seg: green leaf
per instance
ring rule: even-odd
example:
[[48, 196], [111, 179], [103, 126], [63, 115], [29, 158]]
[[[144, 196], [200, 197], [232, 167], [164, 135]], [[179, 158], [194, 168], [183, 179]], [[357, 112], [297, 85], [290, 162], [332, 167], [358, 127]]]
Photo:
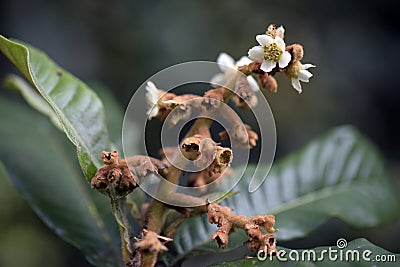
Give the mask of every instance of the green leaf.
[[[251, 176], [254, 172], [254, 167], [249, 167], [239, 184], [234, 190], [242, 192], [223, 202], [223, 205], [233, 208], [235, 213], [250, 216], [258, 214], [273, 214], [277, 217], [275, 226], [280, 230], [275, 234], [278, 241], [288, 240], [305, 236], [332, 217], [337, 217], [354, 227], [359, 228], [371, 227], [391, 222], [399, 217], [400, 207], [399, 201], [387, 176], [383, 161], [376, 148], [357, 131], [349, 126], [335, 128], [327, 134], [309, 143], [306, 147], [278, 162], [274, 165], [268, 177], [260, 189], [251, 194], [246, 193]], [[174, 238], [172, 249], [176, 253], [171, 261], [176, 261], [190, 255], [213, 253], [220, 251], [210, 239], [211, 234], [217, 228], [207, 222], [206, 216], [201, 217], [185, 223], [179, 228]], [[230, 235], [228, 246], [225, 251], [238, 247], [247, 239], [244, 231], [238, 230]]]
[[[319, 247], [312, 249], [315, 253], [315, 261], [314, 258], [314, 254], [308, 250], [292, 250], [285, 248], [279, 248], [282, 261], [280, 261], [276, 258], [271, 259], [267, 257], [265, 260], [260, 260], [256, 258], [239, 260], [228, 262], [224, 262], [211, 266], [218, 267], [243, 267], [260, 266], [277, 267], [282, 266], [289, 267], [294, 266], [298, 267], [303, 266], [313, 266], [334, 267], [338, 266], [349, 267], [357, 266], [361, 267], [378, 266], [377, 263], [386, 267], [397, 267], [400, 260], [400, 254], [393, 254], [371, 243], [367, 240], [363, 238], [354, 240], [346, 245], [348, 246], [340, 250], [337, 246], [331, 247], [331, 257], [329, 257], [329, 247]], [[378, 262], [385, 259], [385, 262]]]
[[30, 106], [49, 118], [50, 120], [59, 130], [63, 131], [63, 129], [59, 119], [54, 111], [41, 95], [38, 94], [25, 80], [14, 74], [10, 74], [5, 77], [3, 83], [6, 88], [19, 92]]
[[[8, 98], [0, 97], [0, 122], [2, 126], [0, 133], [0, 160], [4, 162], [11, 181], [32, 208], [45, 223], [62, 238], [75, 246], [83, 252], [90, 262], [98, 266], [120, 266], [120, 254], [118, 228], [112, 216], [107, 198], [90, 188], [82, 175], [74, 152], [74, 148], [67, 140], [64, 134], [54, 128], [47, 118]], [[0, 166], [0, 174], [5, 169]], [[2, 205], [12, 205], [12, 203], [2, 203]]]
[[102, 150], [107, 150], [111, 148], [105, 121], [104, 108], [102, 103], [96, 94], [84, 83], [57, 65], [42, 52], [31, 46], [18, 41], [11, 41], [0, 35], [0, 50], [16, 67], [49, 104], [55, 112], [61, 123], [68, 137], [76, 147], [79, 161], [86, 178], [90, 181], [96, 172], [101, 165], [100, 154]]

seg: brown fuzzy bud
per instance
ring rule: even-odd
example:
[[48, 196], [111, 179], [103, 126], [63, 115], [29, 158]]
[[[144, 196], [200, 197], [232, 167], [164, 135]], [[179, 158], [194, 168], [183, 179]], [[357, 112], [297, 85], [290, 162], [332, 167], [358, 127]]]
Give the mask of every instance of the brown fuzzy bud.
[[92, 179], [91, 182], [91, 187], [98, 190], [102, 190], [106, 189], [109, 184], [110, 183], [108, 179], [109, 175], [108, 176], [110, 169], [108, 166], [103, 166], [105, 167], [100, 168]]
[[276, 93], [278, 88], [278, 85], [274, 77], [270, 75], [267, 73], [262, 73], [264, 74], [260, 74], [256, 77], [258, 77], [258, 83], [261, 89], [264, 89], [270, 92]]
[[229, 222], [224, 214], [232, 212], [231, 211], [231, 209], [227, 207], [221, 206], [215, 203], [209, 203], [207, 207], [208, 215], [208, 221], [213, 224], [217, 224], [218, 228], [219, 227]]
[[232, 150], [228, 148], [220, 147], [218, 145], [217, 150], [216, 157], [216, 162], [219, 166], [224, 167], [228, 167], [231, 162], [233, 157]]
[[198, 158], [200, 156], [201, 152], [201, 142], [204, 138], [203, 136], [199, 135], [194, 135], [194, 136], [184, 139], [181, 145], [181, 149], [182, 153], [186, 158], [190, 160], [194, 160]]
[[119, 153], [116, 151], [110, 152], [104, 151], [103, 150], [101, 155], [103, 163], [106, 165], [118, 164], [119, 158]]
[[218, 108], [223, 101], [224, 93], [225, 89], [222, 87], [218, 87], [220, 88], [212, 89], [204, 93], [204, 98], [202, 104], [205, 109], [206, 110]]
[[120, 160], [117, 151], [111, 152], [102, 151], [102, 159], [105, 165], [99, 169], [91, 181], [91, 187], [101, 191], [107, 190], [107, 188], [112, 184], [118, 195], [125, 195], [137, 187], [139, 182], [139, 178], [147, 176], [150, 172], [165, 175], [163, 172], [167, 167], [168, 165], [158, 160], [144, 156], [135, 156]]
[[258, 101], [256, 96], [249, 83], [246, 77], [242, 76], [236, 80], [235, 86], [235, 90], [236, 96], [234, 99], [235, 105], [241, 108], [249, 109], [252, 107], [256, 106]]
[[250, 149], [256, 146], [256, 144], [259, 138], [256, 132], [252, 131], [250, 126], [246, 124], [242, 125], [243, 124], [238, 124], [228, 131], [229, 132], [225, 131], [219, 133], [221, 140], [225, 140], [229, 138], [230, 136], [230, 139], [232, 146], [236, 147], [240, 147]]
[[231, 224], [228, 220], [225, 224], [221, 225], [219, 229], [213, 233], [212, 237], [211, 235], [212, 240], [215, 240], [219, 248], [225, 248], [228, 243], [228, 236], [232, 228], [232, 222]]
[[272, 37], [273, 38], [275, 38], [277, 35], [277, 29], [275, 24], [270, 24], [267, 29], [266, 34]]
[[[286, 47], [286, 51], [287, 51], [291, 54], [292, 58], [292, 60], [290, 61], [294, 62], [301, 61], [303, 59], [304, 53], [303, 46], [299, 44], [293, 44], [291, 45]], [[290, 66], [290, 63], [289, 64]]]
[[278, 231], [278, 230], [274, 228], [275, 220], [275, 216], [273, 215], [259, 215], [255, 216], [252, 216], [250, 220], [254, 223], [262, 227], [267, 231], [270, 233], [274, 233]]
[[128, 157], [126, 158], [126, 162], [129, 167], [129, 169], [133, 174], [139, 178], [142, 178], [150, 174], [150, 173], [159, 174], [164, 177], [165, 175], [165, 171], [169, 165], [157, 159], [151, 157], [139, 155], [135, 155], [137, 156]]
[[235, 228], [240, 228], [244, 230], [248, 236], [247, 243], [251, 251], [268, 253], [268, 255], [273, 255], [277, 253], [275, 236], [271, 234], [265, 234], [260, 228], [260, 226], [271, 231], [275, 231], [272, 224], [276, 221], [273, 215], [262, 215], [254, 216], [250, 218], [245, 216], [232, 214], [230, 209], [227, 207], [223, 207], [214, 203], [207, 203], [208, 218], [209, 222], [217, 225], [219, 229], [213, 233], [212, 237], [217, 243], [218, 247], [225, 247], [228, 242], [228, 235], [230, 231]]
[[233, 154], [231, 149], [218, 146], [216, 146], [216, 152], [214, 160], [206, 169], [210, 177], [216, 174], [220, 174], [224, 172], [227, 169], [231, 162], [233, 158]]

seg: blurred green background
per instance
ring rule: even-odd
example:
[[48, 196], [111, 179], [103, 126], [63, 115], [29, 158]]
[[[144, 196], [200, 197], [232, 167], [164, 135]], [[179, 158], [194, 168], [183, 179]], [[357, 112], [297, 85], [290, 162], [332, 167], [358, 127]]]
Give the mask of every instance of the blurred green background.
[[[304, 63], [312, 63], [318, 66], [310, 71], [315, 75], [309, 84], [303, 84], [303, 95], [298, 95], [284, 75], [277, 75], [279, 87], [278, 93], [266, 95], [276, 119], [278, 140], [277, 159], [296, 149], [315, 137], [336, 125], [353, 124], [371, 139], [383, 151], [396, 186], [400, 188], [400, 138], [399, 116], [400, 112], [400, 97], [397, 67], [400, 57], [398, 51], [400, 36], [396, 27], [397, 1], [189, 1], [124, 1], [72, 0], [66, 1], [14, 0], [0, 2], [0, 33], [7, 37], [12, 37], [28, 42], [44, 51], [59, 64], [86, 82], [99, 82], [110, 88], [124, 110], [136, 88], [150, 76], [166, 67], [187, 61], [200, 60], [215, 60], [220, 52], [225, 51], [237, 59], [246, 54], [249, 48], [256, 44], [255, 35], [263, 32], [270, 23], [283, 24], [286, 29], [285, 43], [301, 43], [305, 50]], [[59, 239], [42, 223], [13, 189], [9, 181], [0, 181], [0, 266], [89, 266], [79, 252]], [[399, 253], [400, 222], [382, 229], [354, 232], [337, 220], [332, 220], [307, 239], [295, 241], [288, 244], [293, 247], [305, 247], [328, 244], [336, 241], [323, 239], [323, 234], [334, 225], [340, 235], [350, 238], [358, 236], [367, 236], [383, 247]], [[0, 79], [16, 69], [0, 54]], [[13, 94], [1, 89], [0, 97]]]

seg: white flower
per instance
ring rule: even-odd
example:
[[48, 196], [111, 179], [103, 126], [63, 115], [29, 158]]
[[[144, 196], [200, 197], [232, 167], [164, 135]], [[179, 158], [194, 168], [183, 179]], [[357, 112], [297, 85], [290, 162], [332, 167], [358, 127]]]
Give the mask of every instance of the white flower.
[[147, 112], [148, 119], [150, 120], [158, 115], [160, 108], [158, 104], [159, 95], [159, 91], [153, 82], [149, 81], [148, 81], [145, 88], [146, 90], [146, 101], [149, 107], [149, 108]]
[[[266, 72], [269, 72], [276, 67], [277, 63], [280, 68], [285, 68], [289, 63], [291, 59], [291, 56], [289, 52], [285, 51], [285, 44], [282, 38], [278, 36], [274, 38], [265, 34], [260, 35], [256, 35], [256, 39], [260, 45], [259, 46], [255, 46], [248, 51], [248, 57], [256, 61], [262, 62], [261, 69]], [[280, 34], [283, 34], [282, 30], [280, 30]]]
[[315, 65], [309, 64], [302, 64], [298, 61], [287, 73], [290, 79], [291, 79], [291, 83], [294, 89], [295, 89], [300, 93], [302, 92], [302, 88], [300, 82], [300, 81], [305, 82], [309, 82], [309, 79], [314, 75], [307, 70], [308, 69], [312, 67], [315, 67]]
[[276, 31], [276, 35], [283, 39], [284, 39], [284, 36], [285, 30], [283, 26], [279, 26], [281, 27], [278, 27]]
[[[218, 55], [217, 62], [219, 67], [222, 72], [222, 73], [215, 74], [211, 80], [211, 81], [215, 86], [219, 86], [223, 85], [228, 81], [230, 76], [234, 74], [235, 70], [237, 70], [237, 67], [247, 65], [251, 63], [252, 62], [249, 58], [244, 56], [242, 57], [235, 63], [234, 59], [229, 55], [228, 54], [223, 52]], [[247, 76], [247, 79], [253, 91], [258, 91], [259, 87], [257, 81], [251, 76]]]

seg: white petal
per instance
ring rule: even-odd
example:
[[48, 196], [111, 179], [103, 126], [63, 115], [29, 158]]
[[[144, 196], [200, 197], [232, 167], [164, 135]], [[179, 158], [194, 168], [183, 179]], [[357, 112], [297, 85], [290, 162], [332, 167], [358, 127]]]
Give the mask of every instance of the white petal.
[[256, 38], [257, 42], [262, 46], [264, 46], [262, 47], [268, 46], [273, 43], [273, 39], [272, 37], [265, 34], [261, 34], [263, 35], [257, 35]]
[[276, 36], [274, 40], [274, 44], [275, 42], [279, 48], [280, 48], [282, 52], [285, 51], [285, 43], [281, 37], [277, 36]]
[[237, 66], [242, 66], [250, 64], [252, 61], [252, 60], [245, 56], [241, 57], [236, 63]]
[[299, 79], [295, 78], [292, 78], [291, 81], [291, 83], [294, 89], [296, 89], [300, 94], [302, 91], [302, 89]]
[[310, 71], [304, 70], [300, 70], [298, 75], [298, 79], [303, 82], [309, 82], [309, 78], [311, 78], [313, 76], [312, 73], [308, 72]]
[[249, 50], [248, 53], [249, 58], [253, 60], [261, 62], [264, 58], [264, 51], [263, 47], [259, 46], [255, 46]]
[[167, 101], [162, 101], [162, 102], [167, 109], [171, 109], [171, 110], [178, 106], [180, 104], [177, 101], [173, 100], [165, 100]]
[[152, 118], [157, 116], [159, 111], [159, 107], [158, 106], [154, 106], [154, 107], [149, 109], [147, 113], [148, 117], [148, 120], [151, 120]]
[[213, 87], [218, 87], [223, 86], [226, 82], [226, 78], [224, 73], [219, 73], [215, 75], [214, 75], [211, 80], [210, 82]]
[[223, 52], [224, 53], [220, 53], [217, 59], [217, 62], [221, 71], [226, 72], [228, 69], [233, 68], [235, 63], [233, 58], [229, 55], [228, 54]]
[[277, 29], [276, 33], [277, 31], [277, 36], [278, 36], [283, 39], [284, 39], [284, 36], [285, 30], [283, 26], [281, 26]]
[[312, 67], [317, 67], [315, 65], [311, 64], [302, 64], [302, 68], [305, 70]]
[[147, 92], [146, 93], [146, 101], [147, 103], [150, 107], [156, 104], [158, 100], [158, 90], [153, 82], [149, 81], [148, 81], [145, 88]]
[[291, 59], [291, 54], [289, 52], [285, 51], [281, 56], [279, 60], [279, 67], [282, 68], [286, 67], [289, 63]]
[[250, 87], [253, 89], [251, 90], [255, 92], [259, 90], [259, 87], [257, 82], [254, 77], [250, 76], [247, 76], [247, 80], [250, 85]]
[[260, 68], [262, 70], [266, 72], [270, 72], [272, 69], [276, 67], [276, 62], [268, 61], [264, 60], [262, 63], [262, 64]]

